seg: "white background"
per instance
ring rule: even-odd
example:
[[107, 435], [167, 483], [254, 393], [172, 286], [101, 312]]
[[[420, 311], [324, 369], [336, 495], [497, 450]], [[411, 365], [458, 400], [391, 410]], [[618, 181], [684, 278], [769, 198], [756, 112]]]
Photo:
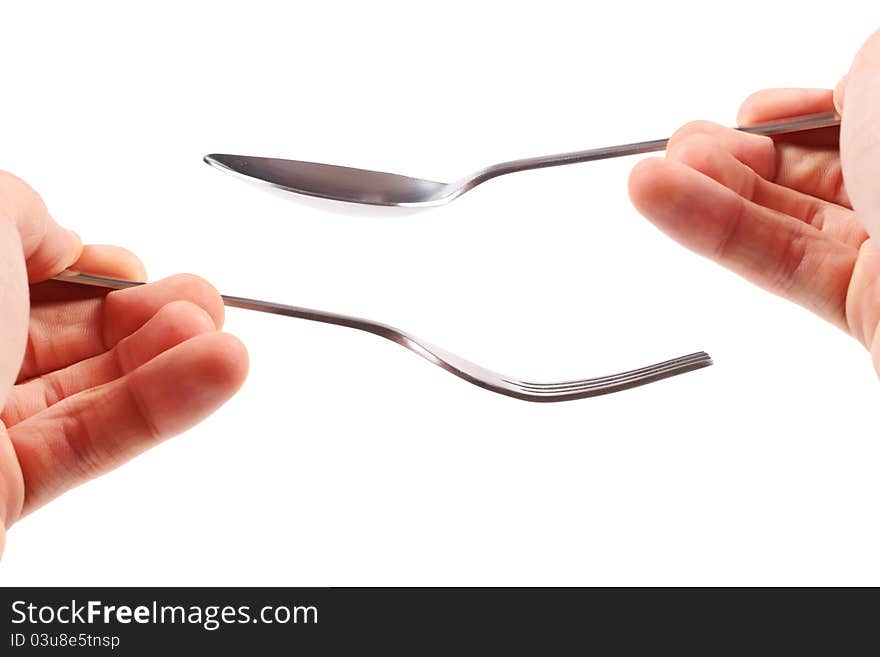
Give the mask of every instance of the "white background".
[[625, 186], [632, 159], [523, 173], [490, 182], [444, 208], [412, 213], [363, 209], [275, 196], [203, 165], [207, 152], [230, 152], [340, 163], [447, 181], [503, 159], [667, 136], [688, 119], [705, 118], [731, 124], [742, 98], [767, 86], [833, 86], [880, 17], [870, 3], [735, 3], [735, 9], [701, 3], [447, 3], [229, 3], [3, 2], [0, 17], [0, 166], [21, 175], [43, 194], [56, 218], [92, 242], [120, 243], [139, 252], [154, 279], [180, 271], [200, 273], [222, 290], [384, 320], [494, 369], [525, 378], [553, 380], [607, 374], [703, 349], [713, 354], [715, 367], [612, 396], [557, 405], [528, 404], [470, 386], [388, 341], [340, 328], [230, 309], [226, 326], [249, 346], [252, 372], [243, 391], [208, 422], [109, 475], [72, 492], [10, 529], [0, 583], [32, 585], [435, 585], [880, 584], [878, 396], [880, 392], [868, 355], [859, 344], [805, 311], [769, 295], [667, 240], [630, 207]]

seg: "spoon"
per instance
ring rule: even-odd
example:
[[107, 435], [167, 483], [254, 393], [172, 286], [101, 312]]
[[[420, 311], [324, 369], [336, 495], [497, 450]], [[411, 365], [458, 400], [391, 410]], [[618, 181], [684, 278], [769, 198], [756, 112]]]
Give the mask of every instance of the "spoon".
[[[499, 176], [522, 171], [660, 151], [666, 148], [668, 138], [560, 154], [534, 157], [494, 164], [452, 183], [446, 183], [383, 172], [318, 163], [272, 158], [225, 154], [211, 154], [204, 157], [206, 164], [267, 184], [272, 187], [304, 195], [345, 202], [384, 206], [421, 207], [444, 205], [484, 182]], [[840, 125], [840, 116], [834, 113], [810, 115], [738, 128], [742, 132], [768, 136], [772, 136]]]

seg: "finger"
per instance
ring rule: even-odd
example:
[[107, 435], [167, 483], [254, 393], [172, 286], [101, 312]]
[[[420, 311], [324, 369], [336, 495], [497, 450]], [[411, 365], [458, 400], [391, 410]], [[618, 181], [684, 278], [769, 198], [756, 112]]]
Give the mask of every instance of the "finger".
[[776, 154], [773, 142], [769, 137], [746, 133], [725, 127], [719, 124], [707, 121], [694, 121], [684, 125], [675, 132], [669, 140], [666, 151], [667, 155], [676, 152], [682, 143], [686, 142], [696, 135], [700, 135], [712, 137], [719, 147], [727, 151], [762, 177], [769, 180], [773, 179], [776, 173]]
[[22, 251], [26, 264], [28, 279], [31, 283], [45, 280], [59, 273], [77, 260], [82, 249], [81, 241], [76, 234], [62, 228], [53, 220], [40, 196], [24, 182], [10, 173], [0, 171], [0, 217], [10, 218], [17, 227], [20, 236]]
[[[844, 182], [839, 154], [840, 128], [836, 127], [786, 135], [775, 138], [776, 148], [775, 176], [770, 179], [780, 184], [846, 207], [852, 207]], [[741, 126], [806, 114], [835, 112], [833, 91], [824, 89], [768, 89], [757, 92], [746, 99], [739, 110], [738, 121]]]
[[234, 394], [243, 383], [247, 369], [247, 355], [243, 345], [235, 338], [227, 334], [212, 332], [191, 339], [165, 352], [120, 379], [75, 395], [10, 429], [9, 434], [19, 459], [26, 492], [23, 514], [28, 513], [68, 489], [112, 469], [156, 444], [189, 428], [214, 411]]
[[728, 150], [723, 147], [723, 141], [739, 141], [732, 130], [724, 128], [711, 133], [690, 131], [683, 137], [679, 136], [672, 140], [667, 150], [667, 158], [687, 165], [717, 181], [754, 203], [777, 211], [805, 222], [846, 244], [857, 248], [868, 236], [850, 209], [771, 182], [760, 176], [751, 168], [739, 160]]
[[751, 135], [706, 121], [697, 121], [686, 125], [674, 134], [666, 150], [693, 134], [702, 133], [716, 137], [723, 147], [765, 179], [777, 184], [844, 207], [850, 208], [849, 200], [844, 186], [839, 152], [836, 147], [805, 146], [797, 144], [779, 142], [763, 136]]
[[[132, 252], [121, 247], [108, 245], [86, 245], [79, 258], [69, 269], [85, 273], [108, 277], [142, 282], [147, 280], [146, 270], [140, 259]], [[32, 285], [30, 289], [31, 303], [101, 297], [106, 296], [107, 290], [91, 286], [78, 285], [51, 280]]]
[[29, 323], [27, 346], [18, 382], [56, 370], [104, 352], [145, 324], [162, 307], [174, 300], [183, 300], [196, 304], [209, 313], [218, 329], [222, 327], [224, 314], [223, 302], [218, 293], [207, 281], [192, 275], [178, 275], [149, 284], [112, 292], [101, 298], [39, 304], [32, 308]]
[[112, 292], [106, 297], [104, 303], [105, 320], [103, 328], [105, 345], [111, 346], [141, 326], [163, 306], [174, 299], [187, 300], [203, 308], [212, 318], [217, 329], [222, 328], [224, 321], [224, 306], [223, 301], [216, 289], [204, 279], [191, 274], [179, 274], [154, 283]]
[[133, 281], [146, 281], [147, 276], [144, 264], [135, 254], [127, 249], [113, 245], [89, 245], [83, 249], [81, 256], [71, 267], [75, 271]]
[[846, 327], [844, 312], [847, 286], [856, 260], [857, 250], [845, 245], [802, 222], [747, 200], [729, 188], [680, 162], [653, 158], [639, 162], [630, 175], [630, 194], [636, 208], [666, 233], [695, 252], [715, 260], [760, 286], [803, 305], [841, 327]]
[[880, 302], [880, 290], [876, 284], [880, 279], [880, 245], [875, 244], [871, 239], [863, 244], [853, 273], [847, 300], [847, 315], [852, 335], [870, 349], [874, 358], [875, 367], [880, 373]]
[[22, 507], [24, 495], [24, 484], [16, 455], [5, 426], [0, 421], [0, 549], [2, 547], [4, 528], [8, 528], [19, 515]]
[[27, 274], [24, 261], [21, 255], [20, 237], [16, 226], [11, 221], [4, 219], [0, 214], [0, 279], [3, 283], [0, 287], [0, 307], [2, 311], [0, 322], [0, 344], [3, 348], [0, 352], [0, 408], [5, 402], [6, 397], [16, 379], [27, 340], [28, 317]]
[[7, 403], [0, 413], [0, 420], [9, 428], [57, 403], [82, 391], [102, 385], [121, 377], [139, 367], [163, 352], [195, 336], [215, 330], [213, 318], [201, 307], [186, 301], [173, 301], [163, 307], [141, 327], [118, 343], [111, 350], [73, 364], [63, 369], [47, 373], [15, 386], [7, 399]]
[[[833, 99], [833, 91], [829, 89], [775, 88], [758, 91], [749, 96], [741, 105], [737, 117], [738, 125], [743, 126], [812, 114], [830, 113], [835, 111]], [[809, 146], [837, 147], [839, 140], [839, 127], [833, 127], [807, 131], [790, 133], [773, 137], [778, 141], [784, 143], [793, 143]]]
[[819, 88], [768, 88], [753, 93], [744, 100], [739, 109], [737, 116], [738, 125], [750, 125], [808, 114], [829, 112], [834, 111], [832, 96], [832, 90]]

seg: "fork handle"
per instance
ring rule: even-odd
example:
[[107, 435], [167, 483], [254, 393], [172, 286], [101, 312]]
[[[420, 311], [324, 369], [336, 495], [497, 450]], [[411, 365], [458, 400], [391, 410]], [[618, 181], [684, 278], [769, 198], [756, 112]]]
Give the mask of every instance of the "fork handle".
[[[290, 317], [351, 328], [375, 334], [399, 342], [396, 330], [382, 323], [336, 313], [257, 299], [227, 295], [221, 295], [224, 306]], [[71, 270], [66, 270], [51, 279], [61, 282], [78, 284], [110, 290], [121, 290], [140, 286], [146, 283], [81, 273]]]
[[[331, 321], [334, 314], [286, 305], [273, 302], [220, 294], [225, 306], [275, 314], [279, 314], [329, 323], [344, 323]], [[145, 282], [126, 280], [83, 273], [68, 269], [55, 276], [52, 280], [100, 288], [108, 290], [121, 290], [145, 285]], [[339, 318], [345, 318], [340, 314]], [[320, 315], [325, 317], [316, 317]]]

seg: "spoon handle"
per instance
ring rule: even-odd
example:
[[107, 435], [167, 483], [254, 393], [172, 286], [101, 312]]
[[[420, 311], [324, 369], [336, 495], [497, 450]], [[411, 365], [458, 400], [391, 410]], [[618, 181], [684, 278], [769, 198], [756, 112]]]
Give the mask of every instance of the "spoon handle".
[[[591, 149], [566, 153], [533, 157], [505, 162], [491, 166], [481, 171], [475, 179], [476, 184], [498, 176], [520, 171], [579, 163], [661, 151], [665, 149], [669, 140], [668, 138]], [[835, 113], [821, 113], [801, 116], [794, 118], [735, 128], [740, 131], [756, 135], [773, 136], [836, 126], [840, 126], [840, 116]]]

